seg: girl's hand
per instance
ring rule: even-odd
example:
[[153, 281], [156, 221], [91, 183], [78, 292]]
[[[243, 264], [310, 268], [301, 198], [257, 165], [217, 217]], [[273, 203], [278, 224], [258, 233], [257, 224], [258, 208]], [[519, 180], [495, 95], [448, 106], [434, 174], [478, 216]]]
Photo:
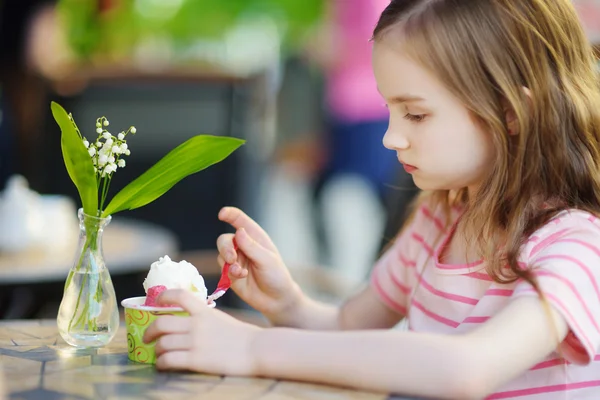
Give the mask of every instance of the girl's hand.
[[146, 344], [156, 340], [156, 352], [157, 356], [156, 367], [161, 370], [189, 370], [206, 373], [221, 375], [252, 376], [258, 373], [256, 367], [257, 363], [252, 344], [257, 333], [261, 331], [259, 327], [242, 322], [216, 309], [210, 308], [186, 290], [168, 290], [160, 294], [157, 300], [159, 304], [177, 304], [188, 312], [190, 316], [176, 316], [170, 315], [160, 316], [146, 329], [143, 339]]
[[[254, 221], [238, 208], [226, 207], [219, 212], [219, 219], [232, 225], [237, 230], [235, 234], [222, 234], [217, 241], [217, 246], [219, 253], [218, 262], [222, 269], [225, 262], [230, 264], [229, 274], [232, 282], [231, 288], [237, 293], [239, 297], [251, 306], [262, 313], [273, 322], [281, 319], [284, 313], [288, 314], [300, 301], [303, 295], [299, 287], [293, 280], [274, 244], [264, 230]], [[238, 246], [238, 250], [234, 250], [233, 241], [234, 237]]]

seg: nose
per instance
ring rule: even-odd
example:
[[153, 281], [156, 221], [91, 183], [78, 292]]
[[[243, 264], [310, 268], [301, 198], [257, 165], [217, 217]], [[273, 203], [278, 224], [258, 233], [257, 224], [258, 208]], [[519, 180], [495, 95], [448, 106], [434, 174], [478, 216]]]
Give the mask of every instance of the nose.
[[399, 150], [397, 149], [405, 150], [410, 147], [410, 143], [407, 139], [406, 136], [395, 130], [390, 127], [389, 126], [383, 138], [383, 144], [387, 149], [392, 150]]

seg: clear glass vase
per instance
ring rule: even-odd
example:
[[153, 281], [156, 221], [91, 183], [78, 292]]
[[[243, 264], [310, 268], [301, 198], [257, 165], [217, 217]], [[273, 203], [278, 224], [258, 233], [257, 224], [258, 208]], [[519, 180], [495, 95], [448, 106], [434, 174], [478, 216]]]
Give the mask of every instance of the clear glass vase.
[[57, 318], [57, 324], [61, 336], [70, 345], [83, 348], [100, 347], [109, 343], [115, 335], [119, 326], [119, 313], [114, 288], [108, 270], [105, 265], [102, 248], [102, 239], [103, 229], [110, 223], [111, 217], [101, 218], [85, 214], [80, 208], [78, 214], [80, 226], [79, 242], [74, 263], [65, 282], [64, 291]]

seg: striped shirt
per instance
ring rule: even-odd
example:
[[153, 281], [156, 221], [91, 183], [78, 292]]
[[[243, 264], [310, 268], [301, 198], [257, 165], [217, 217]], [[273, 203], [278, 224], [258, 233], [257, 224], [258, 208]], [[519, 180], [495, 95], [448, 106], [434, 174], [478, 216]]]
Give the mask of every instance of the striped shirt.
[[[532, 267], [541, 289], [550, 303], [566, 320], [571, 330], [560, 346], [564, 359], [555, 351], [522, 375], [501, 388], [487, 399], [566, 400], [581, 399], [600, 400], [600, 221], [588, 213], [576, 210], [568, 210], [560, 213], [529, 237], [520, 254], [519, 262]], [[411, 223], [378, 261], [371, 276], [371, 284], [383, 302], [392, 309], [407, 316], [409, 329], [413, 331], [452, 334], [467, 332], [488, 320], [514, 299], [523, 296], [538, 296], [530, 284], [520, 281], [510, 284], [497, 284], [486, 274], [484, 261], [461, 265], [442, 264], [439, 260], [439, 254], [450, 238], [460, 215], [460, 210], [452, 210], [450, 229], [446, 227], [444, 214], [422, 205]]]

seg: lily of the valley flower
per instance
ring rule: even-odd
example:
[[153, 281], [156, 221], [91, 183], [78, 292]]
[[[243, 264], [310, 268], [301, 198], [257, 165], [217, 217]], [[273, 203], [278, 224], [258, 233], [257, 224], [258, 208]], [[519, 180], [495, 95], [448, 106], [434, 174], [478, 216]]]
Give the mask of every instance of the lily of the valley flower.
[[88, 149], [88, 153], [92, 159], [98, 179], [100, 180], [110, 176], [117, 171], [117, 168], [124, 168], [126, 164], [122, 157], [127, 156], [131, 154], [126, 141], [126, 136], [130, 133], [135, 134], [136, 128], [132, 126], [126, 131], [118, 133], [116, 137], [104, 128], [109, 126], [109, 122], [105, 117], [97, 118], [96, 125], [96, 131], [98, 136], [95, 142], [91, 143], [85, 138], [83, 140], [84, 146]]
[[97, 118], [96, 125], [96, 132], [98, 136], [94, 142], [90, 142], [84, 137], [83, 142], [92, 160], [98, 188], [101, 194], [100, 198], [101, 210], [105, 200], [112, 176], [118, 169], [126, 167], [126, 162], [122, 157], [131, 155], [131, 153], [126, 142], [127, 134], [136, 134], [136, 129], [133, 125], [126, 131], [119, 132], [117, 136], [113, 136], [105, 127], [109, 126], [109, 122], [105, 117]]

